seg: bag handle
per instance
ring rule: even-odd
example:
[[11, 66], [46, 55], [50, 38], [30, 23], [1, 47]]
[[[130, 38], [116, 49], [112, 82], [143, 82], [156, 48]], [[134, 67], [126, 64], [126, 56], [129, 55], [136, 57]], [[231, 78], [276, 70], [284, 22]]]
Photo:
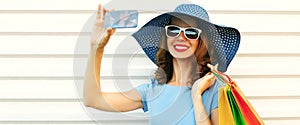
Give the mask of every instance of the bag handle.
[[[231, 78], [229, 78], [231, 77], [226, 74], [219, 71], [214, 67], [215, 68], [211, 69], [211, 71], [217, 78], [219, 80], [225, 83], [225, 84], [230, 86], [230, 88], [233, 82]], [[223, 84], [222, 86], [224, 86]]]

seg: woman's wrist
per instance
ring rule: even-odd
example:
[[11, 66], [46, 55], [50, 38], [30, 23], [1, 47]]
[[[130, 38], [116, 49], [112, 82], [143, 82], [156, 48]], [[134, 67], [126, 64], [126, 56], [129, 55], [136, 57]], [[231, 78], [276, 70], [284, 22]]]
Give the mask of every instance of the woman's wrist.
[[200, 100], [201, 102], [202, 100], [202, 95], [200, 94], [196, 94], [198, 95], [193, 96], [193, 102], [194, 104], [198, 104]]
[[91, 47], [90, 53], [93, 55], [97, 55], [105, 53], [104, 52], [104, 47], [99, 47], [95, 45], [91, 45], [90, 47]]
[[92, 50], [96, 50], [98, 51], [101, 50], [99, 51], [104, 50], [104, 47], [100, 47], [97, 45], [91, 44], [90, 46]]

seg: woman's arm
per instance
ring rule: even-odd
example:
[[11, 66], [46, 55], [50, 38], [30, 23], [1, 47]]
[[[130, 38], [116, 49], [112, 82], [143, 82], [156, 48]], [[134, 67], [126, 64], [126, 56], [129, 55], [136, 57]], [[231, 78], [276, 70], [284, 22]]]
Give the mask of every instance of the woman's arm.
[[219, 125], [219, 119], [218, 108], [216, 108], [212, 110], [211, 113], [211, 121], [213, 125]]
[[121, 92], [109, 93], [105, 93], [101, 92], [100, 75], [100, 68], [104, 50], [104, 48], [115, 31], [115, 29], [103, 29], [104, 21], [104, 14], [108, 10], [102, 9], [101, 5], [99, 5], [97, 14], [97, 18], [92, 32], [91, 39], [91, 52], [90, 50], [84, 81], [84, 92], [83, 96], [84, 100], [84, 104], [88, 107], [92, 107], [98, 109], [108, 111], [128, 111], [136, 109], [142, 107], [141, 98], [137, 91], [134, 89], [130, 91], [122, 93]]
[[208, 115], [202, 102], [202, 96], [198, 96], [200, 97], [195, 97], [193, 100], [194, 108], [196, 123], [198, 125], [218, 125], [218, 108], [212, 110], [211, 115], [211, 119]]
[[[192, 88], [192, 95], [194, 108], [196, 123], [198, 125], [218, 125], [218, 108], [212, 110], [211, 115], [211, 119], [209, 116], [206, 111], [202, 101], [202, 96], [203, 92], [213, 85], [215, 79], [213, 74], [208, 73], [208, 74], [203, 77], [195, 82]], [[213, 68], [212, 65], [208, 64], [208, 67]]]

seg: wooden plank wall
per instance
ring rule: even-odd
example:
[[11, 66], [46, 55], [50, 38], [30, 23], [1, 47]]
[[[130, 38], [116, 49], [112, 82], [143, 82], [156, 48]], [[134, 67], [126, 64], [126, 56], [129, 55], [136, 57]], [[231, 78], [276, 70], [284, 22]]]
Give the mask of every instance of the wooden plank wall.
[[[111, 113], [96, 111], [92, 109], [86, 110], [79, 101], [81, 93], [77, 91], [82, 85], [84, 70], [87, 58], [90, 27], [88, 22], [92, 20], [99, 1], [95, 0], [28, 0], [24, 1], [16, 0], [0, 0], [0, 124], [62, 124], [69, 125], [73, 124], [88, 125], [96, 124], [94, 120], [98, 120], [103, 124], [111, 125], [120, 124], [147, 124], [147, 119], [140, 109], [127, 113]], [[300, 30], [300, 2], [296, 0], [275, 1], [269, 0], [249, 0], [245, 1], [229, 0], [224, 1], [212, 0], [191, 1], [203, 5], [209, 12], [211, 21], [215, 23], [238, 28], [242, 34], [242, 40], [240, 48], [227, 73], [234, 78], [257, 111], [267, 124], [273, 125], [290, 124], [300, 124], [300, 118]], [[130, 58], [129, 69], [129, 79], [133, 86], [147, 82], [156, 68], [145, 56], [142, 52], [116, 54], [117, 49], [123, 41], [128, 39], [128, 35], [139, 28], [119, 30], [114, 35], [105, 52], [102, 74], [104, 91], [118, 91], [120, 86], [119, 81], [126, 81], [128, 77], [120, 75], [114, 75], [111, 64], [115, 58]], [[140, 14], [139, 27], [147, 21], [162, 12], [147, 11]], [[95, 117], [91, 118], [87, 112], [92, 112]], [[105, 4], [111, 1], [100, 1]]]

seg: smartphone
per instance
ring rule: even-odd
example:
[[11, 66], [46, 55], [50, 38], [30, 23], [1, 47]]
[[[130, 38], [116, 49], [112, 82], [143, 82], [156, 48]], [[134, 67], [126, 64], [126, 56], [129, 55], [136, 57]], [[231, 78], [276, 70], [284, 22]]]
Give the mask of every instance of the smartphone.
[[108, 12], [105, 14], [104, 25], [105, 28], [109, 28], [107, 27], [114, 28], [136, 28], [138, 23], [138, 11], [136, 10], [117, 10], [119, 11], [114, 11]]

